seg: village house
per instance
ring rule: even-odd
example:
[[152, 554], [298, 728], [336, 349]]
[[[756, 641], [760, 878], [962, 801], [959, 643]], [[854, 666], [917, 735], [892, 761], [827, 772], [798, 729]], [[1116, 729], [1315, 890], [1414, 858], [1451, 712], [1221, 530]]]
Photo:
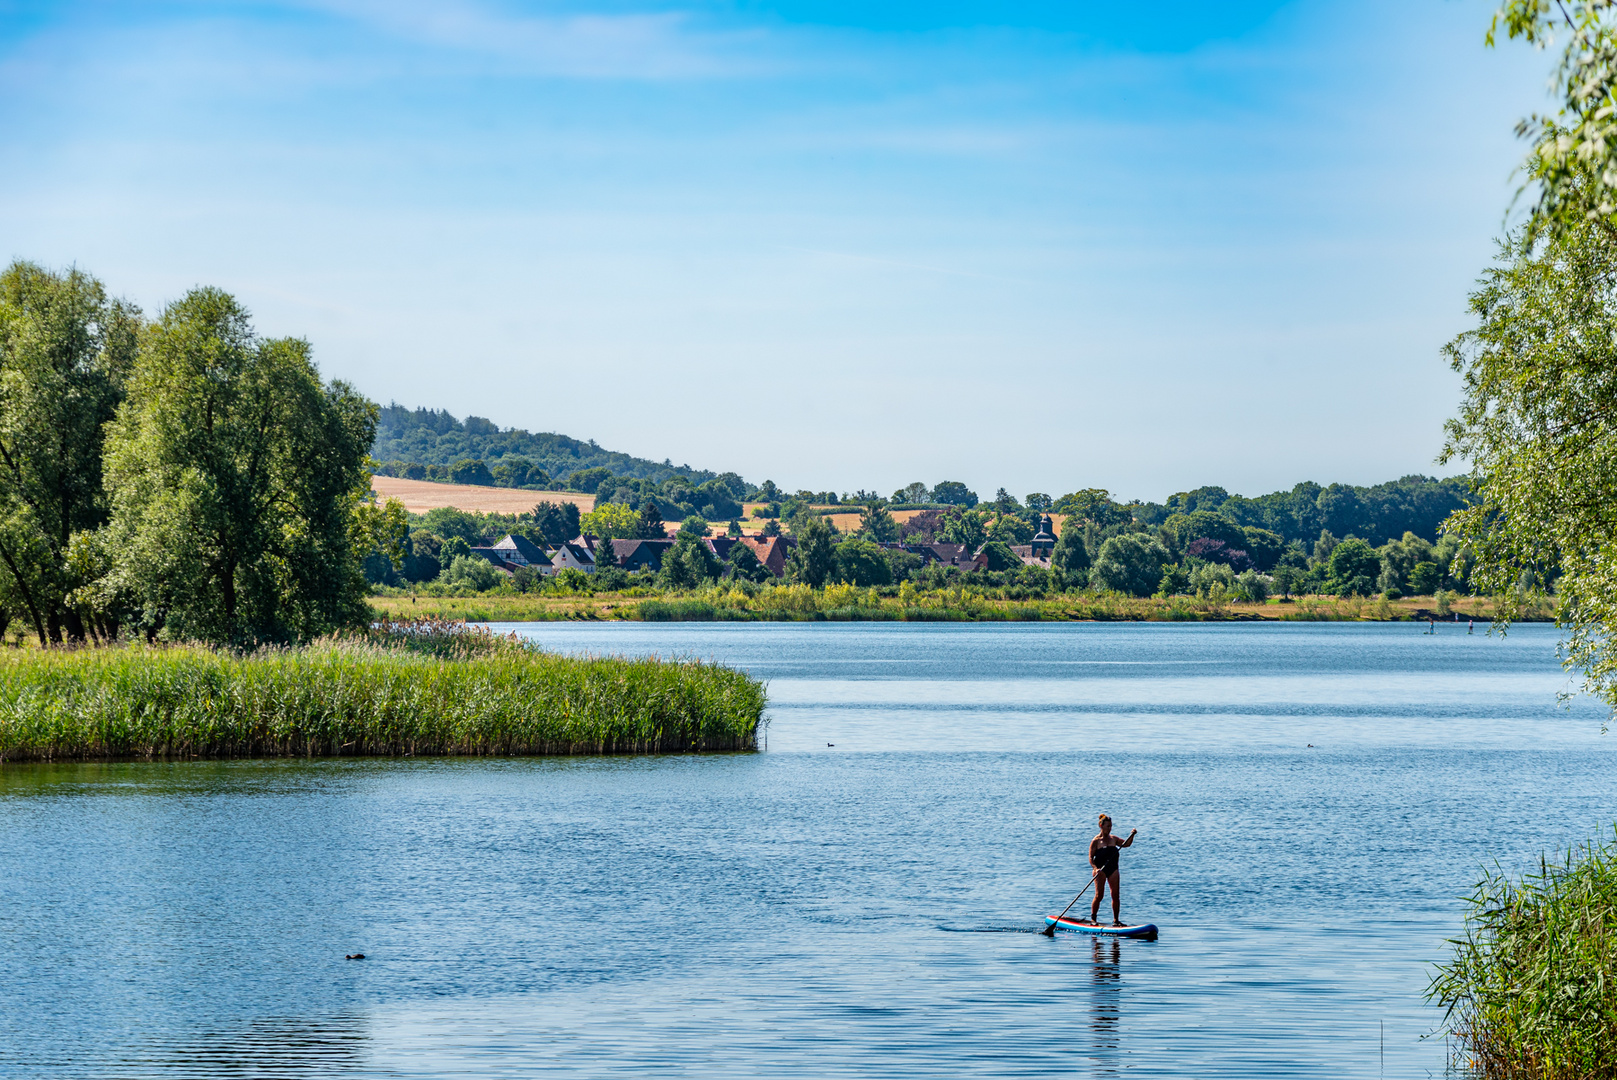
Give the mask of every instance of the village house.
[[509, 534], [491, 546], [492, 550], [505, 562], [516, 566], [531, 565], [538, 567], [548, 567], [552, 559], [539, 547], [525, 537]]
[[556, 572], [565, 569], [576, 569], [586, 573], [594, 573], [597, 567], [594, 555], [583, 539], [565, 543], [559, 546], [553, 554], [550, 561]]

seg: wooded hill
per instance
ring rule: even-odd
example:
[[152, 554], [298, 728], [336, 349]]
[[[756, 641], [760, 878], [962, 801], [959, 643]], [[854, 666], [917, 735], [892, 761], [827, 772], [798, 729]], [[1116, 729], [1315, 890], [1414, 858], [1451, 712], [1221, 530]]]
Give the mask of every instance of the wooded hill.
[[[445, 467], [464, 461], [482, 462], [490, 472], [511, 460], [522, 459], [525, 469], [538, 469], [559, 484], [575, 472], [604, 467], [614, 476], [663, 481], [679, 476], [697, 485], [718, 475], [711, 471], [694, 469], [687, 465], [674, 466], [669, 460], [659, 463], [554, 433], [534, 433], [518, 428], [502, 428], [485, 418], [470, 415], [462, 422], [445, 410], [411, 409], [392, 403], [381, 409], [372, 455], [379, 462]], [[450, 477], [428, 476], [422, 478], [445, 479]], [[507, 486], [527, 486], [519, 482]]]

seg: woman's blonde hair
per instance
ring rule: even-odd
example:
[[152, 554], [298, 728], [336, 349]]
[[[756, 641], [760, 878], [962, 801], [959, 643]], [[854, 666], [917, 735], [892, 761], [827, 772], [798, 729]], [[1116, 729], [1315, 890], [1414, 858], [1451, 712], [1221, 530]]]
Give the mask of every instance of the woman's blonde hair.
[[1113, 821], [1108, 814], [1103, 813], [1099, 815], [1098, 822], [1102, 824], [1109, 824]]

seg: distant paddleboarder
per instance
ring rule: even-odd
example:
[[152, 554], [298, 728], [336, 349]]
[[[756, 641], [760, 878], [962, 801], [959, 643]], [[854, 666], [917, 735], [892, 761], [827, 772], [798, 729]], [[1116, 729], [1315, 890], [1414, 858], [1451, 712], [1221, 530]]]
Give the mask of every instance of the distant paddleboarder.
[[1095, 889], [1092, 901], [1090, 923], [1096, 921], [1103, 893], [1109, 883], [1111, 890], [1111, 900], [1114, 918], [1113, 926], [1123, 926], [1120, 919], [1119, 872], [1119, 850], [1131, 846], [1137, 830], [1132, 830], [1126, 839], [1119, 841], [1112, 833], [1112, 820], [1107, 814], [1101, 814], [1098, 821], [1100, 832], [1091, 842], [1089, 849], [1089, 861], [1095, 876]]

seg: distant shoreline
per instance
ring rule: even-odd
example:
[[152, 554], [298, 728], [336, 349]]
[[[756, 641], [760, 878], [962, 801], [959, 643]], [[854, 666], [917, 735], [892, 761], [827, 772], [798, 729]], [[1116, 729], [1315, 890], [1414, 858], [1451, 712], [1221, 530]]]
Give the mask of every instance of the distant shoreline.
[[[987, 600], [967, 594], [922, 595], [917, 603], [863, 595], [827, 597], [823, 594], [790, 597], [795, 604], [743, 606], [747, 600], [715, 589], [683, 595], [631, 596], [616, 594], [565, 596], [372, 596], [369, 602], [379, 617], [428, 617], [481, 622], [566, 621], [711, 622], [804, 622], [827, 621], [942, 622], [1427, 622], [1447, 623], [1492, 622], [1497, 605], [1489, 598], [1457, 597], [1448, 615], [1438, 616], [1431, 597], [1415, 597], [1391, 601], [1310, 597], [1262, 603], [1221, 602], [1182, 597], [1164, 599], [1077, 595], [1026, 601]], [[1553, 610], [1541, 607], [1518, 622], [1554, 622]]]

